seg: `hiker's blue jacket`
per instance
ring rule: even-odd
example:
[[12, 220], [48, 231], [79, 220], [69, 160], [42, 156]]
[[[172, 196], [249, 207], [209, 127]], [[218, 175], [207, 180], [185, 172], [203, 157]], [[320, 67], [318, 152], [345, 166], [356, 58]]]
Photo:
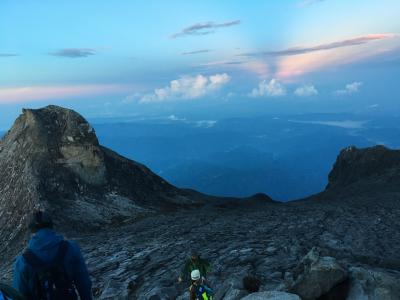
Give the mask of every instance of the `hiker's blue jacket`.
[[[91, 289], [92, 285], [87, 268], [78, 245], [72, 241], [68, 241], [69, 246], [64, 257], [64, 267], [68, 276], [74, 283], [81, 299], [84, 300], [91, 300], [92, 296]], [[45, 228], [39, 230], [31, 239], [29, 242], [28, 247], [36, 256], [46, 263], [50, 263], [55, 257], [58, 251], [60, 244], [60, 242], [64, 240], [63, 236], [50, 229]], [[26, 299], [35, 299], [34, 295], [35, 281], [34, 270], [26, 261], [22, 255], [19, 255], [16, 260], [14, 270], [13, 287], [19, 291]]]

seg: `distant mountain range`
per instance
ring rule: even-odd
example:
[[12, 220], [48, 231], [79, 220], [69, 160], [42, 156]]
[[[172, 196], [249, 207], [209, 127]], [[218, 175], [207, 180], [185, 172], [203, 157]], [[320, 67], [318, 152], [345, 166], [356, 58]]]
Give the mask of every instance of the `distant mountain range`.
[[[327, 183], [327, 176], [339, 151], [348, 145], [355, 145], [359, 147], [365, 147], [382, 144], [392, 148], [400, 148], [400, 117], [342, 114], [308, 114], [285, 116], [266, 116], [253, 119], [243, 118], [228, 119], [217, 121], [190, 121], [175, 116], [166, 118], [142, 119], [121, 119], [93, 120], [100, 141], [109, 148], [114, 149], [125, 156], [145, 164], [157, 174], [179, 187], [195, 189], [208, 194], [227, 196], [245, 197], [261, 191], [270, 195], [275, 199], [286, 201], [305, 197], [323, 190]], [[6, 132], [0, 132], [1, 138]]]
[[306, 114], [308, 115], [269, 116], [250, 118], [238, 118], [224, 119], [208, 123], [204, 121], [193, 121], [175, 116], [166, 118], [138, 120], [123, 120], [119, 119], [93, 120], [100, 141], [107, 146], [130, 158], [140, 161], [176, 186], [195, 189], [205, 193], [223, 196], [247, 196], [261, 191], [270, 195], [275, 199], [286, 201], [305, 197], [323, 190], [327, 183], [327, 176], [340, 149], [352, 145], [364, 147], [382, 144], [394, 148], [400, 147], [400, 119], [396, 117], [346, 114]]

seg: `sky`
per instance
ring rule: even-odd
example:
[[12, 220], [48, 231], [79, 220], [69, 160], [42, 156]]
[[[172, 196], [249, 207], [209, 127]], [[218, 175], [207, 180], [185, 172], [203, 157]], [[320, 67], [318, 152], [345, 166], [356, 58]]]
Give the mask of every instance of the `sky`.
[[172, 114], [182, 117], [199, 114], [203, 117], [248, 114], [327, 112], [399, 112], [400, 62], [400, 0], [349, 0], [211, 1], [129, 1], [19, 0], [0, 0], [0, 130], [8, 129], [23, 107], [40, 107], [51, 103], [75, 109], [90, 118]]

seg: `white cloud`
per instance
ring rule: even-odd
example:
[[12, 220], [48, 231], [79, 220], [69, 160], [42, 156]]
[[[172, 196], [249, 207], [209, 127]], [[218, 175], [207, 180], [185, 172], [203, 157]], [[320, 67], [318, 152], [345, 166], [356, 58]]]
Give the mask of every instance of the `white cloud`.
[[195, 126], [198, 127], [209, 128], [214, 127], [217, 122], [216, 120], [200, 120], [202, 121], [197, 121], [195, 122]]
[[133, 102], [142, 96], [138, 93], [133, 93], [135, 94], [131, 94], [122, 99], [121, 103], [124, 104], [128, 104]]
[[290, 122], [308, 124], [312, 124], [323, 125], [339, 127], [343, 128], [354, 129], [359, 129], [363, 128], [365, 123], [367, 123], [367, 121], [355, 121], [351, 120], [331, 121], [305, 121], [293, 120], [289, 120]]
[[167, 117], [168, 120], [173, 121], [186, 121], [186, 118], [180, 118], [175, 115], [171, 115]]
[[378, 107], [381, 105], [377, 104], [374, 104], [367, 106], [367, 108], [372, 109], [380, 108]]
[[307, 6], [315, 4], [321, 2], [326, 1], [324, 0], [304, 0], [299, 4], [302, 6]]
[[359, 90], [363, 83], [361, 82], [352, 82], [354, 83], [347, 84], [344, 89], [339, 90], [335, 91], [335, 94], [340, 95], [350, 95], [359, 92]]
[[297, 96], [302, 97], [306, 97], [318, 95], [318, 91], [317, 90], [313, 85], [307, 84], [308, 85], [304, 85], [297, 88], [294, 93]]
[[222, 74], [217, 74], [209, 76], [198, 75], [196, 76], [183, 76], [178, 79], [171, 81], [169, 86], [162, 88], [155, 89], [153, 93], [144, 95], [140, 100], [140, 102], [161, 102], [171, 100], [177, 100], [181, 99], [184, 100], [200, 98], [201, 97], [216, 91], [220, 89], [230, 81], [231, 78], [228, 74], [224, 73]]
[[268, 96], [275, 97], [282, 96], [286, 95], [286, 88], [280, 83], [275, 79], [271, 79], [268, 83], [266, 80], [261, 81], [259, 84], [258, 88], [254, 88], [250, 94], [251, 97], [259, 97]]

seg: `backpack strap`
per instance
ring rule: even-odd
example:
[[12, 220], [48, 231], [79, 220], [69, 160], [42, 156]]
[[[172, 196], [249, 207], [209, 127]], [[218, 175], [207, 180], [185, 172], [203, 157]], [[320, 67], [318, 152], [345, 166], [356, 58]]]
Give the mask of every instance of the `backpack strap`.
[[7, 296], [4, 294], [2, 290], [0, 290], [0, 300], [8, 300]]
[[[0, 283], [0, 300], [4, 300], [2, 299], [9, 300], [22, 300], [25, 299], [21, 296], [19, 292], [10, 286], [2, 283]], [[33, 298], [28, 298], [31, 299]]]
[[53, 260], [53, 264], [56, 265], [61, 265], [68, 249], [69, 245], [69, 244], [66, 240], [62, 240], [60, 243], [58, 251], [54, 259]]
[[41, 268], [44, 264], [44, 263], [39, 257], [35, 255], [31, 249], [27, 249], [23, 254], [23, 257], [28, 264], [35, 268]]

